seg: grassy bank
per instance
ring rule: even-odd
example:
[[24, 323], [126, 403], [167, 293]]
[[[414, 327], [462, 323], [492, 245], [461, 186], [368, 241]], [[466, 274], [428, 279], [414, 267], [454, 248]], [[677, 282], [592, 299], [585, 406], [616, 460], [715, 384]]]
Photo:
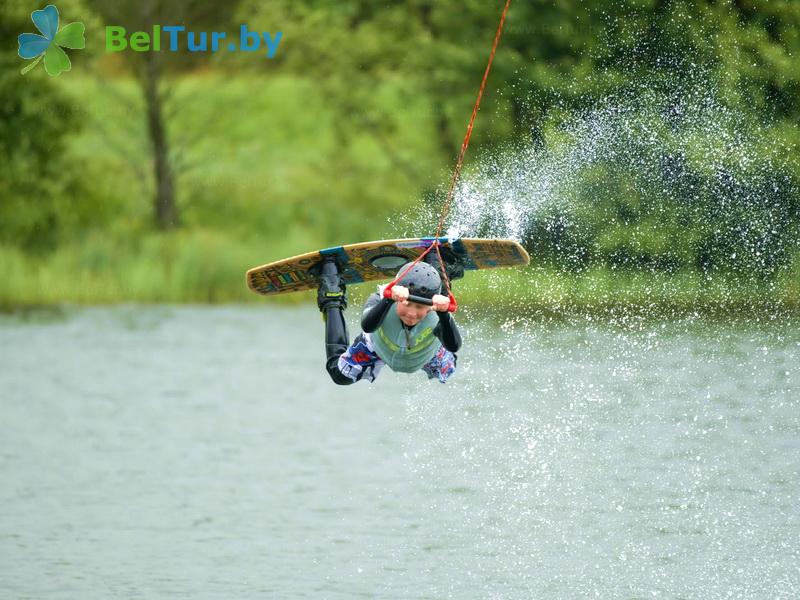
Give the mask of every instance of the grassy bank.
[[[168, 234], [148, 233], [135, 236], [112, 236], [99, 232], [42, 257], [32, 257], [10, 247], [0, 247], [0, 306], [6, 309], [23, 306], [48, 306], [66, 303], [83, 305], [139, 302], [144, 303], [209, 303], [242, 302], [270, 304], [311, 302], [314, 294], [299, 293], [266, 299], [247, 290], [243, 275], [248, 268], [315, 246], [312, 239], [290, 238], [272, 241], [232, 237], [211, 230], [197, 229]], [[800, 299], [800, 273], [796, 269], [768, 285], [722, 278], [706, 278], [694, 273], [667, 275], [596, 269], [572, 275], [533, 265], [527, 268], [469, 273], [454, 285], [461, 306], [471, 310], [485, 304], [504, 307], [519, 312], [544, 311], [550, 313], [603, 310], [625, 307], [684, 312], [745, 311], [779, 305], [796, 310]], [[356, 305], [375, 288], [369, 284], [351, 287], [351, 305]]]

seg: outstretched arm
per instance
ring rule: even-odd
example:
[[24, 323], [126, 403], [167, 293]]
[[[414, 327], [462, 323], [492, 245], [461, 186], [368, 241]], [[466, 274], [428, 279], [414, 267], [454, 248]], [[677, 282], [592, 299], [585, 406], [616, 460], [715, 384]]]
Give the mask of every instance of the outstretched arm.
[[452, 352], [457, 352], [460, 348], [462, 344], [462, 339], [451, 313], [442, 311], [436, 311], [439, 318], [439, 323], [434, 332], [446, 349]]
[[390, 299], [382, 298], [380, 294], [376, 292], [369, 297], [362, 312], [361, 326], [363, 331], [367, 333], [374, 332], [380, 325], [394, 301]]

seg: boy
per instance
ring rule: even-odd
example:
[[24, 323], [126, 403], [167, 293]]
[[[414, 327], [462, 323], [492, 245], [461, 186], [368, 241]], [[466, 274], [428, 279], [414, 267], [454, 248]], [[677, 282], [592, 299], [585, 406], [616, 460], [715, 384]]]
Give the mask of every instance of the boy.
[[[321, 265], [318, 305], [326, 320], [326, 368], [333, 381], [340, 385], [348, 385], [365, 378], [372, 383], [385, 363], [394, 371], [410, 373], [422, 369], [430, 379], [435, 378], [444, 383], [455, 370], [457, 352], [461, 345], [461, 338], [451, 314], [447, 312], [449, 298], [441, 294], [441, 278], [436, 268], [427, 262], [418, 262], [393, 286], [391, 299], [382, 297], [383, 287], [369, 297], [362, 312], [362, 331], [348, 348], [348, 336], [343, 311], [346, 306], [345, 285], [341, 282], [335, 260], [329, 256]], [[426, 259], [438, 264], [438, 257], [428, 255]], [[453, 276], [457, 278], [464, 273], [454, 268]], [[401, 268], [398, 275], [408, 268], [407, 264]]]

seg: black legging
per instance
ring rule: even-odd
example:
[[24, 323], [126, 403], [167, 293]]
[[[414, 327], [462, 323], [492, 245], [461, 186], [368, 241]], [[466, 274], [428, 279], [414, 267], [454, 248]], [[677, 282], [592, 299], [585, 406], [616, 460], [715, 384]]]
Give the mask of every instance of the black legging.
[[342, 309], [338, 306], [330, 306], [326, 308], [326, 370], [335, 384], [342, 385], [349, 385], [356, 382], [342, 374], [338, 367], [338, 358], [348, 349], [349, 341], [346, 323]]

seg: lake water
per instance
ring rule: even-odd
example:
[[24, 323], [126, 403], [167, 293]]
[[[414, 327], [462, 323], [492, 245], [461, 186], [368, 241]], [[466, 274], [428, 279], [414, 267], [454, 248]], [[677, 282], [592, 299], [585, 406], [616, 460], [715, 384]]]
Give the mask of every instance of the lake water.
[[461, 317], [465, 344], [456, 374], [447, 385], [384, 370], [377, 382], [339, 388], [330, 383], [323, 368], [322, 324], [314, 307], [282, 308], [267, 304], [257, 307], [125, 307], [64, 310], [63, 314], [0, 317], [0, 598], [468, 598], [798, 598], [800, 587], [800, 328], [791, 320], [756, 317], [741, 322], [576, 318], [566, 321], [483, 319], [474, 311]]

